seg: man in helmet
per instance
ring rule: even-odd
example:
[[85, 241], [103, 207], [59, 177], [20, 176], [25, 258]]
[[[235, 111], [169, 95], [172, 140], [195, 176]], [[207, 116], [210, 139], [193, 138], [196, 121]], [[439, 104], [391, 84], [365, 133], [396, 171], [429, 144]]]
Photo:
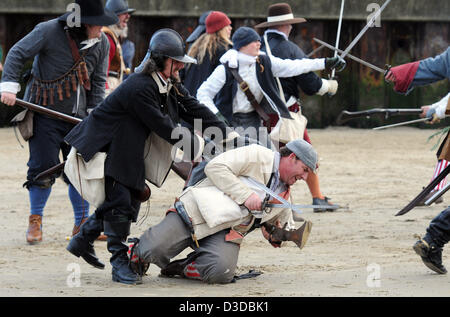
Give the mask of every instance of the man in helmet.
[[[88, 118], [79, 124], [66, 136], [65, 141], [75, 148], [87, 163], [99, 152], [106, 152], [106, 159], [104, 164], [105, 200], [81, 228], [80, 232], [70, 242], [67, 248], [69, 252], [86, 260], [89, 264], [101, 268], [102, 264], [96, 256], [92, 244], [94, 237], [98, 236], [97, 228], [88, 224], [96, 219], [103, 219], [104, 231], [107, 236], [107, 249], [111, 253], [112, 277], [114, 281], [129, 284], [140, 283], [140, 277], [129, 268], [128, 263], [126, 239], [130, 232], [131, 223], [136, 221], [140, 205], [135, 193], [144, 189], [146, 179], [152, 181], [147, 175], [150, 169], [156, 169], [156, 174], [161, 174], [160, 167], [166, 163], [163, 159], [153, 157], [149, 167], [144, 160], [145, 156], [159, 155], [158, 151], [144, 151], [146, 142], [150, 136], [156, 135], [166, 141], [165, 144], [183, 147], [184, 152], [201, 153], [201, 139], [193, 137], [192, 131], [185, 129], [178, 129], [177, 133], [172, 133], [182, 119], [194, 126], [194, 119], [202, 119], [202, 130], [206, 129], [224, 136], [228, 132], [225, 125], [205, 106], [192, 97], [177, 79], [179, 70], [183, 68], [185, 63], [197, 62], [185, 54], [184, 43], [180, 35], [171, 29], [161, 29], [152, 36], [148, 53], [137, 72], [133, 74], [94, 110]], [[167, 177], [168, 169], [163, 176]]]
[[124, 52], [121, 43], [128, 35], [128, 22], [132, 13], [136, 10], [135, 9], [129, 8], [127, 0], [108, 0], [105, 5], [105, 9], [115, 14], [119, 19], [118, 23], [102, 28], [102, 30], [107, 36], [110, 44], [109, 55], [108, 77], [107, 78], [106, 95], [109, 95], [123, 80], [124, 74], [130, 74], [130, 69], [126, 67], [124, 59]]

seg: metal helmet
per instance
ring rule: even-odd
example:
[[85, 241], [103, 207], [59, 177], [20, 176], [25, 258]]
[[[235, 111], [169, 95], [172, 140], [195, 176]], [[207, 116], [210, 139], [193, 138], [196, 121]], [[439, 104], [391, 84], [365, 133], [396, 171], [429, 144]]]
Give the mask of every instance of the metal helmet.
[[128, 3], [128, 1], [124, 0], [108, 0], [105, 5], [105, 9], [118, 15], [126, 13], [130, 14], [136, 11], [136, 9], [129, 8]]
[[185, 54], [185, 45], [181, 36], [175, 31], [171, 29], [166, 28], [156, 31], [158, 32], [154, 33], [150, 41], [148, 51], [146, 55], [139, 66], [135, 68], [135, 72], [139, 72], [143, 70], [144, 66], [148, 59], [157, 55], [171, 58], [180, 62], [187, 63], [192, 63], [197, 64], [197, 60]]
[[171, 58], [180, 62], [187, 63], [197, 63], [196, 59], [193, 58], [185, 54], [185, 45], [181, 36], [175, 31], [171, 29], [166, 28], [158, 31], [151, 37], [149, 48], [149, 52], [151, 55], [155, 54], [160, 55]]

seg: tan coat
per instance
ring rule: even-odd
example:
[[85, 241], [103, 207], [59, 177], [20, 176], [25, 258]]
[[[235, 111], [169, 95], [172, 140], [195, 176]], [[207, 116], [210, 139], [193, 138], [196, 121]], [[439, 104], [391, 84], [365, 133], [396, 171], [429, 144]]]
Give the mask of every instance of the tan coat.
[[[214, 233], [230, 228], [244, 235], [248, 232], [256, 218], [245, 208], [241, 206], [254, 191], [241, 177], [249, 177], [263, 184], [267, 184], [272, 174], [274, 162], [274, 152], [262, 146], [256, 145], [250, 145], [225, 152], [215, 158], [207, 164], [205, 171], [207, 178], [198, 184], [185, 190], [180, 197], [193, 223], [196, 236], [199, 240]], [[288, 229], [294, 228], [294, 223], [290, 209], [273, 208], [266, 211], [263, 215], [261, 223], [268, 222], [273, 223], [278, 219], [283, 226], [286, 222]], [[213, 222], [213, 227], [207, 224]]]

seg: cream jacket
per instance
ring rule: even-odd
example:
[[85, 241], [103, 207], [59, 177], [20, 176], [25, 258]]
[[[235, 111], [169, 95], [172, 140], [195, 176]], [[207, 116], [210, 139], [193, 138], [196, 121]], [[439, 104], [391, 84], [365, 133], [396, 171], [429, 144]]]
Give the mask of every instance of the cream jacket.
[[[198, 240], [215, 233], [228, 228], [235, 230], [244, 236], [252, 226], [256, 217], [242, 205], [254, 191], [263, 198], [264, 194], [253, 189], [244, 181], [247, 176], [263, 184], [268, 184], [273, 170], [275, 153], [271, 150], [259, 145], [251, 145], [227, 151], [210, 161], [205, 168], [206, 179], [196, 185], [185, 190], [180, 197], [193, 223], [195, 234]], [[261, 223], [267, 222], [274, 223], [279, 219], [282, 225], [287, 224], [287, 229], [295, 228], [291, 209], [274, 208], [265, 211], [262, 215]]]

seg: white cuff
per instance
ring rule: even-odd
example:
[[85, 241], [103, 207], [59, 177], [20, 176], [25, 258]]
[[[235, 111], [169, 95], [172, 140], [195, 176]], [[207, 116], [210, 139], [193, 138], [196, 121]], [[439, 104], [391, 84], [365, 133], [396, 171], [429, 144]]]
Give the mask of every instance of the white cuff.
[[323, 79], [321, 79], [322, 81], [322, 85], [320, 89], [316, 94], [322, 96], [326, 94], [328, 92], [329, 88], [329, 84], [327, 80]]
[[444, 98], [429, 107], [436, 109], [436, 114], [439, 119], [444, 119], [446, 116], [447, 105], [450, 94], [449, 92]]
[[20, 84], [15, 82], [3, 82], [1, 83], [0, 84], [0, 93], [7, 92], [11, 93], [16, 94], [21, 90]]

